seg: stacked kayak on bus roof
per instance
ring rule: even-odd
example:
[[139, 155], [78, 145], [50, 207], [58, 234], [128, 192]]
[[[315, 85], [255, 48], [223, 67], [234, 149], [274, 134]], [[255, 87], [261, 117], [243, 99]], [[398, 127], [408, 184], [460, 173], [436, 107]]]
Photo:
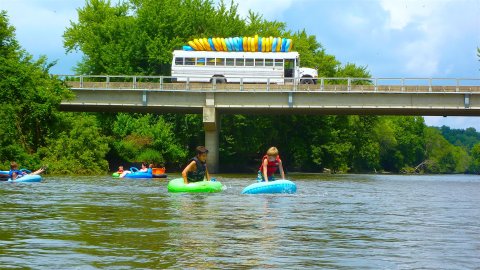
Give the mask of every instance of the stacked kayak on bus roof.
[[183, 46], [183, 50], [192, 51], [217, 51], [240, 52], [290, 52], [293, 46], [293, 42], [291, 39], [278, 37], [260, 37], [256, 35], [253, 37], [241, 37], [217, 38], [213, 37], [209, 38], [200, 38], [189, 41], [187, 45]]

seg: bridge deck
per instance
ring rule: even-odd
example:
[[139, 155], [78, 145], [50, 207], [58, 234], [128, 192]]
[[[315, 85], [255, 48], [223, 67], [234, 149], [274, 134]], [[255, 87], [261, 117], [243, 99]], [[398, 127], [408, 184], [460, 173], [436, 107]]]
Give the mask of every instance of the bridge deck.
[[437, 93], [454, 92], [472, 93], [473, 92], [480, 93], [480, 86], [476, 86], [472, 85], [468, 86], [444, 85], [438, 86], [412, 85], [338, 85], [309, 85], [299, 84], [301, 85], [286, 84], [282, 85], [278, 84], [229, 84], [195, 83], [166, 83], [138, 82], [134, 84], [131, 82], [92, 82], [66, 81], [67, 85], [71, 88], [80, 89], [128, 89], [151, 90], [197, 90], [204, 91], [215, 90], [220, 91], [224, 90], [243, 91], [334, 91], [357, 92], [433, 92]]
[[388, 78], [384, 79], [320, 78], [315, 86], [293, 83], [291, 79], [284, 84], [208, 83], [179, 82], [174, 83], [170, 77], [123, 76], [69, 76], [64, 78], [66, 84], [77, 94], [74, 100], [61, 102], [62, 109], [76, 111], [127, 111], [163, 113], [167, 112], [202, 113], [205, 107], [214, 108], [220, 113], [291, 114], [367, 114], [424, 115], [469, 115], [480, 116], [480, 79], [424, 79]]

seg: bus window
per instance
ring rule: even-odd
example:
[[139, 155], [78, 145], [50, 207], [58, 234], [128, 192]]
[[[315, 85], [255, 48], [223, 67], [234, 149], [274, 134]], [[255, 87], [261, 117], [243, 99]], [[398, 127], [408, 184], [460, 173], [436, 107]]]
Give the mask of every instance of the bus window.
[[226, 65], [229, 66], [234, 66], [235, 62], [234, 64], [234, 58], [226, 58]]
[[285, 63], [284, 68], [287, 69], [293, 69], [294, 67], [295, 59], [285, 59]]
[[205, 58], [197, 58], [196, 66], [197, 65], [205, 65]]
[[207, 65], [210, 66], [215, 66], [215, 58], [207, 58]]
[[259, 67], [264, 66], [264, 59], [255, 59], [255, 66], [261, 66]]
[[245, 60], [242, 58], [237, 58], [235, 59], [236, 63], [236, 66], [244, 66], [245, 64]]
[[175, 60], [175, 65], [183, 65], [183, 62], [184, 58], [182, 57], [176, 57]]
[[195, 58], [185, 58], [185, 65], [195, 65]]
[[224, 66], [224, 60], [225, 62], [224, 58], [216, 58], [216, 66]]
[[254, 66], [254, 60], [252, 59], [245, 59], [245, 66]]
[[278, 67], [283, 67], [283, 59], [275, 59], [275, 66]]
[[265, 59], [265, 66], [271, 66], [269, 67], [273, 66], [273, 59]]

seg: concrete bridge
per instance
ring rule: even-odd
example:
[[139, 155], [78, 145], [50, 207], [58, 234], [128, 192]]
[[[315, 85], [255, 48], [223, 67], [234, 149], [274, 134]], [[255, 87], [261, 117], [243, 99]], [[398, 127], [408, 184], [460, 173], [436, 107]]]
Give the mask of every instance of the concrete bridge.
[[317, 84], [299, 84], [297, 79], [287, 81], [283, 84], [247, 84], [242, 82], [235, 84], [199, 83], [184, 82], [176, 83], [171, 77], [155, 76], [79, 76], [59, 75], [76, 95], [75, 99], [61, 102], [61, 109], [67, 111], [121, 112], [182, 113], [203, 114], [203, 119], [205, 134], [205, 146], [210, 149], [209, 160], [209, 167], [212, 172], [218, 172], [218, 138], [221, 114], [310, 114], [404, 115], [471, 116], [480, 116], [480, 79], [430, 78], [319, 78]]

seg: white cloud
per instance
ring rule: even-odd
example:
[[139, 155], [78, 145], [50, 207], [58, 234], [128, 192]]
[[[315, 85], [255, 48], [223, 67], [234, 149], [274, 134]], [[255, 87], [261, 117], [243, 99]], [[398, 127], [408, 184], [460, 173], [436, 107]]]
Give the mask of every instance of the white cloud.
[[406, 71], [411, 74], [416, 74], [420, 77], [431, 77], [438, 73], [440, 57], [439, 54], [440, 49], [436, 46], [437, 42], [436, 38], [428, 37], [422, 40], [414, 41], [405, 45], [400, 54], [405, 58], [404, 67]]
[[401, 1], [397, 0], [380, 0], [380, 3], [384, 10], [385, 10], [390, 14], [387, 25], [388, 28], [396, 30], [401, 30], [411, 23], [417, 21], [417, 20], [424, 21], [429, 18], [440, 9], [446, 1], [430, 0], [405, 0]]
[[384, 26], [385, 31], [389, 32], [393, 35], [399, 37], [398, 44], [396, 51], [397, 57], [404, 60], [402, 69], [406, 73], [415, 76], [434, 76], [440, 73], [446, 74], [448, 68], [441, 67], [441, 60], [451, 43], [455, 42], [456, 37], [461, 36], [457, 33], [465, 31], [471, 31], [470, 22], [461, 18], [469, 15], [459, 13], [475, 7], [475, 2], [467, 0], [461, 1], [445, 0], [441, 1], [435, 0], [406, 0], [402, 1], [388, 0], [380, 0], [380, 5], [388, 14], [388, 18]]

